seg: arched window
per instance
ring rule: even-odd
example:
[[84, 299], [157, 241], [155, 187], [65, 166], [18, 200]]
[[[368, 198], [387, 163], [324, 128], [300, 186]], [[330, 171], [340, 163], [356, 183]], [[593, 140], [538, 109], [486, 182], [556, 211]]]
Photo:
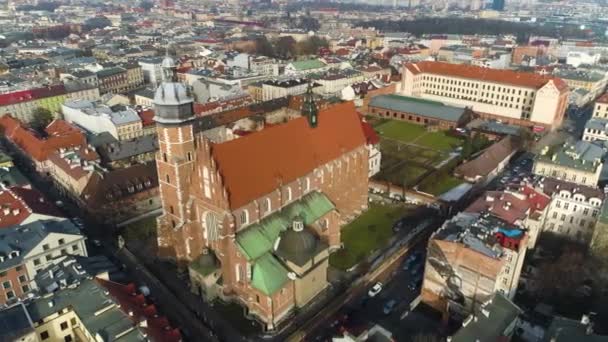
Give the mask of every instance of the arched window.
[[240, 219], [241, 225], [247, 224], [249, 221], [249, 214], [247, 209], [245, 209], [241, 212]]
[[163, 161], [166, 162], [167, 162], [168, 158], [167, 159], [167, 154], [165, 153], [163, 153]]
[[216, 241], [218, 238], [219, 227], [218, 220], [215, 214], [211, 212], [209, 212], [204, 216], [204, 220], [205, 234], [208, 241]]
[[170, 177], [167, 173], [166, 178], [166, 182], [170, 184]]

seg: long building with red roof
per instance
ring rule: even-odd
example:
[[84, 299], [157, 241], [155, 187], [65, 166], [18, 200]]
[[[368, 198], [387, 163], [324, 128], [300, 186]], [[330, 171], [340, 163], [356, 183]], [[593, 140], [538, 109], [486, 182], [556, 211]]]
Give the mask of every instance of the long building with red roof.
[[538, 126], [550, 129], [555, 129], [561, 125], [568, 102], [569, 89], [567, 85], [562, 79], [531, 73], [495, 69], [466, 65], [424, 61], [417, 63], [409, 63], [403, 66], [402, 91], [404, 95], [419, 97], [472, 108], [481, 117], [501, 120], [514, 124], [529, 127]]
[[62, 120], [55, 120], [48, 125], [45, 129], [46, 133], [46, 138], [24, 125], [18, 120], [9, 115], [0, 117], [0, 128], [2, 128], [7, 139], [18, 148], [36, 164], [36, 167], [41, 169], [45, 167], [44, 162], [48, 159], [49, 155], [63, 148], [78, 147], [87, 147], [86, 136], [77, 128]]

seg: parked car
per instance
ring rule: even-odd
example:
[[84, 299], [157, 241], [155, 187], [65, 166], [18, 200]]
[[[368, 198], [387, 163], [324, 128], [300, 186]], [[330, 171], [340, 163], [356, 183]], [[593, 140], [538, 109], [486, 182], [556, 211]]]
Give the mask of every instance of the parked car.
[[383, 285], [381, 282], [376, 282], [368, 292], [368, 296], [370, 297], [374, 297], [380, 293], [382, 291]]
[[385, 303], [385, 304], [383, 308], [383, 312], [385, 315], [389, 315], [394, 309], [397, 303], [397, 301], [393, 299], [392, 299]]

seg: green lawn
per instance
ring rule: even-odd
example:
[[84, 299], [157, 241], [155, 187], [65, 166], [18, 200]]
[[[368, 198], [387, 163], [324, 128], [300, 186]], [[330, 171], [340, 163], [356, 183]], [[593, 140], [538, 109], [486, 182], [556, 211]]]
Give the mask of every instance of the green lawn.
[[428, 132], [424, 126], [402, 121], [391, 120], [391, 121], [384, 122], [375, 127], [379, 135], [386, 138], [397, 140], [408, 143], [411, 143], [439, 151], [451, 151], [456, 147], [462, 145], [462, 139], [455, 137], [448, 136], [444, 131], [432, 132]]
[[424, 126], [414, 124], [400, 121], [393, 120], [381, 124], [375, 127], [378, 134], [387, 138], [398, 140], [405, 142], [409, 142], [413, 140], [426, 133], [426, 130]]
[[[426, 182], [421, 186], [419, 190], [433, 195], [438, 196], [463, 183], [461, 179], [456, 178], [452, 176], [446, 176], [436, 180]], [[433, 174], [428, 177], [435, 177]]]
[[444, 132], [433, 132], [425, 135], [416, 140], [415, 144], [427, 147], [436, 150], [450, 152], [459, 146], [463, 144], [462, 139], [446, 135]]
[[391, 168], [381, 170], [377, 177], [379, 179], [384, 179], [394, 184], [403, 185], [410, 187], [416, 184], [416, 180], [420, 177], [427, 172], [427, 169], [414, 165], [410, 164], [407, 162], [404, 163], [402, 162], [397, 165], [395, 165]]
[[371, 204], [368, 210], [355, 220], [343, 228], [341, 238], [345, 247], [330, 256], [330, 264], [338, 269], [347, 270], [370, 255], [372, 251], [383, 247], [387, 242], [393, 233], [392, 229], [393, 223], [407, 213], [407, 209], [399, 205], [389, 205]]
[[148, 217], [132, 223], [125, 226], [123, 232], [123, 238], [127, 241], [132, 241], [136, 240], [143, 241], [156, 236], [157, 225], [156, 216]]

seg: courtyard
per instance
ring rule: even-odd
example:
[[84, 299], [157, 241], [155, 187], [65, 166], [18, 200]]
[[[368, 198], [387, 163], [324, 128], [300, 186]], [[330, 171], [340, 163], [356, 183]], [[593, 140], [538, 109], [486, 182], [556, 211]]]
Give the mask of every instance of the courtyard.
[[[378, 180], [387, 181], [393, 184], [403, 186], [407, 188], [413, 188], [430, 175], [446, 161], [450, 158], [450, 154], [463, 144], [463, 138], [451, 136], [443, 131], [430, 132], [423, 126], [411, 123], [384, 119], [369, 120], [374, 126], [381, 138], [380, 148], [382, 153], [381, 171], [374, 177]], [[442, 176], [431, 189], [427, 189], [431, 194], [441, 193], [460, 183], [457, 179], [449, 176]]]
[[392, 228], [395, 222], [411, 212], [411, 208], [400, 204], [385, 204], [371, 203], [367, 211], [341, 229], [341, 240], [345, 247], [330, 256], [330, 265], [342, 270], [347, 270], [362, 261], [374, 251], [385, 247], [389, 240], [394, 234]]

